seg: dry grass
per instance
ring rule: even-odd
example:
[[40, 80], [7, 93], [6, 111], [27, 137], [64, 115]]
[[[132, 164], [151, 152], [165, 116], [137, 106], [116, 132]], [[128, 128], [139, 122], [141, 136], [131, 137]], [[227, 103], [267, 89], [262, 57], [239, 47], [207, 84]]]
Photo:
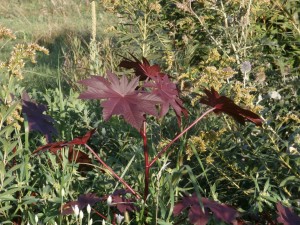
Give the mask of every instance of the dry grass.
[[18, 37], [24, 38], [24, 40], [50, 42], [56, 38], [66, 33], [65, 31], [85, 33], [90, 31], [91, 23], [90, 3], [86, 0], [24, 0], [20, 1], [16, 0], [2, 0], [0, 7], [0, 16], [1, 14], [0, 23], [1, 24], [17, 32]]

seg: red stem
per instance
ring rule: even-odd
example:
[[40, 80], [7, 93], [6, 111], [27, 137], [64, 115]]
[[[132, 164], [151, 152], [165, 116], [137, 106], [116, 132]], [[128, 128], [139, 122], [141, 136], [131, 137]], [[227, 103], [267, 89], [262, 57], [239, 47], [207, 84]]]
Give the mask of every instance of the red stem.
[[140, 199], [140, 197], [138, 193], [132, 189], [132, 187], [126, 183], [123, 179], [116, 174], [111, 167], [110, 167], [99, 157], [89, 145], [85, 144], [85, 145], [88, 149], [96, 158], [109, 172], [125, 186], [129, 189], [129, 191], [137, 197], [137, 199]]
[[[191, 124], [179, 134], [167, 145], [160, 151], [150, 163], [148, 166], [149, 168], [163, 155], [174, 142], [175, 142], [189, 130], [196, 124], [204, 117], [208, 114], [214, 110], [215, 110], [215, 108], [211, 108], [204, 113]], [[171, 150], [170, 154], [172, 152]]]
[[107, 219], [107, 218], [96, 210], [92, 208], [91, 208], [93, 211], [94, 212], [105, 220]]
[[144, 120], [143, 125], [143, 126], [140, 132], [141, 135], [143, 140], [144, 156], [145, 161], [144, 168], [145, 166], [145, 171], [144, 186], [145, 184], [144, 191], [144, 200], [145, 202], [149, 193], [149, 168], [150, 170], [149, 161], [149, 153], [147, 144], [146, 127], [146, 123]]

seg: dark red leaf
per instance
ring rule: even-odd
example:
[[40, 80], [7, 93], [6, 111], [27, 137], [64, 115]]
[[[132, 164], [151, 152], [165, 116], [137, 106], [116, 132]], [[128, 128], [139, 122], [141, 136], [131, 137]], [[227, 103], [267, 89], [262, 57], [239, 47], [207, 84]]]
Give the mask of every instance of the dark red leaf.
[[204, 212], [202, 209], [197, 196], [195, 192], [192, 196], [187, 196], [183, 197], [182, 201], [179, 202], [174, 206], [173, 213], [177, 217], [184, 209], [188, 208], [189, 212], [188, 216], [191, 223], [195, 224], [196, 225], [203, 225], [207, 224], [208, 220], [209, 220], [210, 214], [208, 210], [210, 210], [217, 219], [228, 223], [236, 224], [237, 222], [236, 217], [238, 216], [238, 212], [234, 209], [224, 204], [221, 204], [206, 198], [201, 198], [202, 203], [204, 208]]
[[83, 145], [87, 143], [87, 142], [94, 133], [96, 130], [97, 129], [93, 129], [89, 131], [88, 131], [84, 136], [75, 138], [71, 141], [70, 140], [69, 144], [76, 145]]
[[49, 143], [48, 144], [38, 147], [33, 153], [33, 154], [43, 151], [50, 150], [51, 153], [55, 153], [59, 150], [67, 146], [69, 146], [68, 141], [61, 141], [57, 142]]
[[236, 222], [236, 220], [235, 220], [238, 214], [236, 210], [235, 209], [224, 204], [221, 204], [217, 202], [210, 200], [206, 198], [202, 198], [202, 202], [204, 206], [205, 207], [210, 209], [216, 218], [220, 220], [225, 222], [230, 223]]
[[189, 211], [188, 218], [189, 216], [189, 220], [192, 224], [199, 225], [206, 225], [209, 220], [210, 216], [206, 209], [204, 213], [199, 205], [192, 205]]
[[81, 195], [78, 197], [79, 206], [79, 209], [81, 209], [85, 207], [86, 207], [89, 203], [91, 207], [92, 206], [96, 203], [103, 200], [101, 199], [103, 198], [98, 197], [96, 194], [92, 193], [89, 193]]
[[187, 111], [183, 106], [182, 101], [179, 97], [179, 93], [177, 88], [175, 84], [171, 81], [167, 75], [163, 75], [165, 76], [159, 76], [154, 78], [148, 82], [147, 82], [142, 86], [144, 87], [148, 87], [152, 89], [151, 93], [156, 95], [160, 97], [162, 101], [161, 107], [160, 116], [161, 117], [165, 116], [168, 111], [170, 106], [173, 108], [180, 123], [181, 115], [183, 112], [186, 117], [187, 115]]
[[99, 197], [95, 194], [91, 193], [87, 193], [79, 196], [77, 201], [71, 201], [64, 204], [61, 208], [61, 214], [63, 215], [67, 215], [72, 214], [74, 213], [73, 209], [75, 206], [76, 205], [78, 206], [79, 210], [81, 210], [87, 206], [89, 204], [91, 207], [96, 203], [103, 200], [103, 199]]
[[217, 113], [223, 112], [231, 116], [238, 122], [244, 125], [246, 121], [247, 121], [251, 122], [258, 126], [262, 126], [262, 120], [258, 115], [254, 113], [249, 110], [244, 109], [235, 104], [232, 100], [224, 96], [220, 96], [218, 92], [213, 89], [215, 88], [211, 88], [211, 91], [210, 91], [206, 89], [204, 91], [206, 95], [207, 96], [203, 96], [200, 100], [201, 103], [208, 105], [214, 108], [215, 108], [214, 112]]
[[124, 117], [125, 121], [140, 131], [143, 121], [145, 120], [144, 115], [147, 114], [157, 116], [156, 104], [160, 104], [161, 100], [158, 96], [140, 91], [136, 90], [139, 80], [136, 78], [130, 81], [124, 76], [119, 80], [115, 74], [109, 72], [107, 73], [108, 81], [102, 77], [98, 76], [92, 76], [91, 78], [83, 80], [78, 83], [80, 83], [87, 86], [89, 88], [86, 91], [80, 94], [79, 98], [84, 99], [107, 99], [100, 104], [103, 108], [103, 116], [104, 120], [108, 120], [113, 115], [120, 115]]
[[74, 145], [83, 145], [87, 143], [87, 142], [95, 131], [97, 129], [93, 129], [89, 131], [82, 137], [79, 137], [75, 138], [71, 141], [62, 141], [50, 143], [45, 145], [41, 146], [34, 151], [33, 154], [43, 151], [49, 150], [51, 153], [55, 153], [59, 150], [65, 147], [71, 147]]
[[299, 225], [300, 223], [300, 217], [296, 214], [294, 213], [292, 209], [284, 206], [279, 202], [276, 205], [278, 213], [278, 215], [277, 222], [282, 223], [285, 225]]
[[[78, 150], [74, 150], [72, 147], [69, 151], [69, 153], [68, 158], [69, 162], [73, 162], [81, 164], [87, 164], [91, 164], [92, 162], [88, 155], [89, 154], [87, 154], [83, 152]], [[87, 167], [87, 165], [82, 166], [82, 165], [79, 166], [82, 167]], [[81, 170], [83, 168], [79, 169]]]
[[60, 211], [62, 215], [69, 215], [74, 213], [73, 207], [74, 208], [76, 204], [78, 207], [78, 201], [71, 201], [69, 202], [68, 202], [62, 205]]
[[46, 106], [42, 104], [38, 104], [32, 101], [31, 100], [29, 96], [26, 92], [23, 92], [22, 99], [22, 113], [26, 114], [29, 126], [29, 130], [36, 131], [38, 131], [45, 135], [46, 138], [48, 143], [52, 141], [52, 135], [57, 135], [58, 133], [56, 129], [53, 125], [54, 121], [55, 120], [48, 115], [43, 114], [43, 112], [47, 110]]
[[[97, 129], [93, 129], [89, 131], [82, 137], [79, 137], [75, 138], [71, 141], [61, 141], [47, 144], [43, 146], [41, 146], [32, 153], [34, 154], [39, 152], [48, 151], [49, 151], [54, 154], [57, 154], [58, 151], [65, 147], [69, 147], [68, 158], [69, 162], [75, 162], [81, 164], [80, 166], [79, 164], [79, 171], [87, 170], [90, 169], [88, 165], [82, 165], [85, 164], [91, 164], [92, 162], [88, 155], [85, 153], [78, 150], [74, 150], [73, 147], [75, 145], [83, 145], [87, 143], [87, 142], [95, 131]], [[59, 157], [61, 158], [61, 154]]]
[[148, 79], [146, 78], [150, 78], [152, 79], [159, 76], [165, 76], [163, 75], [165, 74], [161, 73], [159, 65], [155, 64], [151, 66], [146, 58], [142, 57], [142, 62], [140, 61], [135, 57], [131, 54], [135, 61], [132, 60], [124, 57], [124, 61], [123, 59], [119, 65], [121, 67], [123, 67], [129, 69], [134, 69], [136, 76], [139, 76], [141, 81]]
[[[120, 213], [124, 213], [126, 211], [130, 212], [131, 211], [136, 211], [137, 209], [134, 203], [135, 203], [136, 200], [132, 198], [128, 198], [127, 194], [131, 194], [131, 192], [129, 190], [125, 189], [119, 189], [115, 191], [113, 191], [115, 192], [111, 195], [112, 199], [111, 207], [116, 207]], [[104, 198], [102, 199], [107, 200], [107, 196]]]

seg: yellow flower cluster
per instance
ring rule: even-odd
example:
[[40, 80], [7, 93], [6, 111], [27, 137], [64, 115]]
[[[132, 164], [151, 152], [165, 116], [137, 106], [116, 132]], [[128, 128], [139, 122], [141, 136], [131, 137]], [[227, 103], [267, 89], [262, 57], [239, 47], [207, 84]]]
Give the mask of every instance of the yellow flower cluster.
[[175, 60], [175, 56], [173, 51], [166, 51], [166, 56], [164, 57], [166, 61], [166, 63], [168, 66], [167, 70], [166, 68], [167, 71], [171, 69]]
[[221, 57], [221, 56], [217, 49], [215, 48], [211, 50], [210, 51], [208, 55], [208, 59], [204, 62], [207, 64], [211, 63], [212, 62], [219, 61]]
[[25, 65], [25, 61], [23, 60], [29, 59], [32, 63], [36, 63], [36, 52], [39, 51], [45, 53], [43, 54], [47, 54], [49, 53], [47, 49], [35, 43], [30, 43], [32, 44], [18, 44], [14, 46], [13, 50], [9, 59], [5, 66], [8, 70], [10, 74], [14, 76], [19, 80], [23, 79], [22, 70], [23, 69]]
[[229, 76], [233, 76], [235, 74], [234, 70], [232, 73], [229, 69], [229, 72], [225, 70], [221, 69], [218, 69], [214, 66], [208, 66], [203, 68], [203, 72], [194, 84], [195, 89], [194, 91], [198, 92], [199, 90], [197, 89], [201, 88], [201, 91], [203, 88], [201, 87], [209, 87], [213, 86], [217, 92], [225, 83]]
[[5, 27], [1, 27], [0, 25], [0, 40], [5, 38], [16, 39], [16, 37], [11, 30]]
[[[21, 129], [19, 122], [23, 122], [24, 120], [23, 116], [22, 118], [21, 115], [22, 107], [20, 103], [19, 103], [14, 110], [9, 116], [7, 116], [5, 121], [2, 121], [2, 114], [0, 114], [0, 120], [8, 125], [12, 124], [18, 131]], [[2, 106], [8, 109], [12, 104], [12, 101], [10, 104], [4, 105]]]
[[186, 150], [187, 159], [190, 160], [194, 153], [193, 154], [192, 146], [194, 146], [197, 151], [202, 152], [206, 152], [209, 147], [210, 146], [214, 146], [217, 141], [220, 140], [221, 135], [225, 132], [226, 132], [226, 129], [224, 128], [217, 131], [212, 131], [214, 130], [208, 131], [200, 131], [200, 132], [197, 136], [193, 136], [189, 138], [189, 143]]
[[257, 113], [261, 110], [262, 110], [262, 106], [258, 105], [254, 105], [254, 102], [255, 96], [250, 93], [258, 90], [254, 87], [246, 86], [248, 87], [243, 87], [243, 83], [236, 81], [233, 85], [230, 91], [234, 94], [231, 96], [234, 102], [239, 105], [240, 104], [247, 106], [250, 110]]
[[282, 116], [278, 117], [278, 121], [279, 120], [284, 123], [292, 121], [295, 122], [295, 125], [300, 125], [300, 120], [299, 116], [293, 113], [290, 113], [285, 116], [281, 117]]
[[151, 2], [149, 6], [150, 10], [152, 10], [156, 12], [156, 13], [160, 13], [161, 12], [161, 8], [162, 8], [160, 4], [158, 3], [160, 2], [155, 1], [157, 2], [152, 3]]
[[114, 11], [116, 7], [118, 7], [120, 5], [120, 1], [118, 0], [102, 0], [102, 5], [106, 10], [110, 11]]
[[161, 139], [159, 143], [158, 142], [157, 151], [158, 151], [162, 150], [164, 147], [168, 145], [171, 141], [170, 139]]

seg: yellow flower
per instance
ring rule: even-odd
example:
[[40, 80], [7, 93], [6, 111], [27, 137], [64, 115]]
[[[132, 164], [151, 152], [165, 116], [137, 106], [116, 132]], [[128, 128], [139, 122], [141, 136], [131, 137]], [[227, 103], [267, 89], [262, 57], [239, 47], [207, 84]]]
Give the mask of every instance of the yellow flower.
[[206, 157], [206, 163], [209, 164], [213, 164], [214, 162], [214, 160], [210, 155]]

